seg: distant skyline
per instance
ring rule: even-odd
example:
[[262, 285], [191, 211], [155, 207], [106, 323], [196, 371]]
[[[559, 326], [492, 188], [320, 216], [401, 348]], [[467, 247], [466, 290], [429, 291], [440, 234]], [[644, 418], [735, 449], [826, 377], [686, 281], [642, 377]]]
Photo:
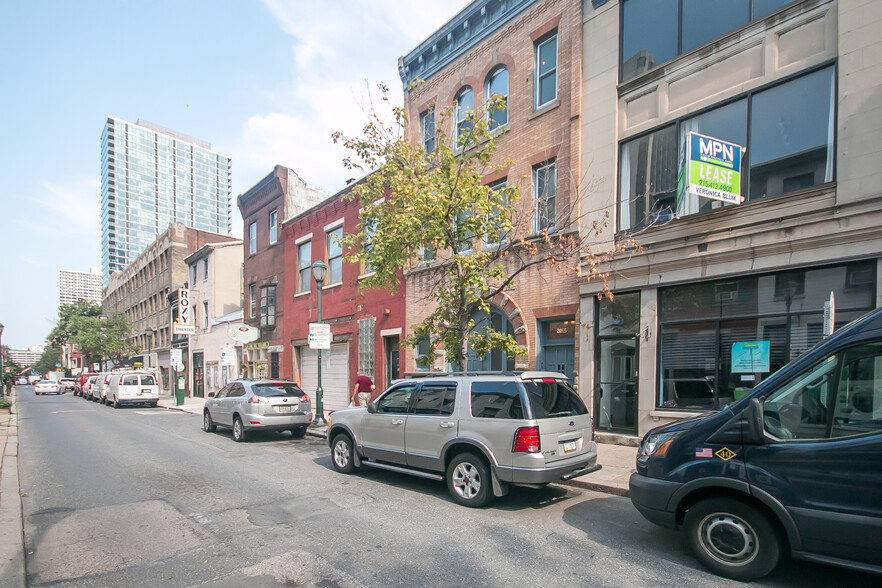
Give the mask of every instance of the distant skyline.
[[4, 0], [0, 5], [0, 106], [0, 232], [6, 280], [0, 291], [0, 323], [4, 324], [2, 343], [18, 349], [41, 344], [57, 320], [57, 270], [85, 271], [100, 264], [100, 136], [108, 115], [132, 121], [141, 118], [203, 140], [232, 159], [233, 236], [241, 239], [242, 223], [234, 200], [279, 164], [292, 168], [306, 181], [334, 193], [353, 175], [340, 165], [346, 153], [329, 138], [334, 130], [356, 135], [365, 123], [365, 113], [377, 84], [386, 83], [395, 102], [402, 99], [396, 61], [470, 3], [465, 1], [343, 0], [331, 3], [277, 0], [83, 0]]

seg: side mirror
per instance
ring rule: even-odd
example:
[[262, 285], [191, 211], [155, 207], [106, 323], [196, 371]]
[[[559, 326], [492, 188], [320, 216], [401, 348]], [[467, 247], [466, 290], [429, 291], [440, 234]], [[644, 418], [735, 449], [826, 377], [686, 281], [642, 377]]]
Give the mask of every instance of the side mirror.
[[748, 407], [745, 411], [745, 419], [744, 442], [750, 444], [761, 445], [765, 442], [763, 412], [763, 404], [759, 398], [751, 399]]
[[371, 414], [376, 414], [377, 412], [377, 407], [375, 402], [372, 402], [367, 405], [367, 412]]
[[208, 395], [209, 398], [213, 398], [215, 395], [215, 393], [213, 392], [209, 392]]

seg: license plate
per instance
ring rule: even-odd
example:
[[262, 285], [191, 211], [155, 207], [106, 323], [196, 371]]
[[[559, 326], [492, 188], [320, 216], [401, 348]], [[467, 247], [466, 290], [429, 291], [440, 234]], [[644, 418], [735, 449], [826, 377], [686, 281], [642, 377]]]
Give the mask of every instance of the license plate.
[[576, 450], [577, 446], [576, 442], [574, 441], [571, 441], [563, 443], [563, 450], [565, 453], [570, 452]]
[[150, 389], [142, 389], [140, 393], [143, 394], [148, 394], [150, 393]]
[[292, 407], [290, 406], [277, 406], [277, 411], [281, 413], [291, 413], [292, 411]]

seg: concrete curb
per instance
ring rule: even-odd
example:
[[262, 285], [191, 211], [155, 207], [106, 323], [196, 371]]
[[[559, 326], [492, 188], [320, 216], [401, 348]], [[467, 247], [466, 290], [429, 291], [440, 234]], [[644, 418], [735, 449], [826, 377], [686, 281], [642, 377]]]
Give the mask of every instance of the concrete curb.
[[24, 588], [26, 584], [26, 574], [22, 504], [18, 468], [18, 433], [17, 414], [15, 410], [15, 394], [13, 394], [10, 418], [2, 445], [2, 462], [0, 462], [0, 532], [0, 585], [18, 588]]

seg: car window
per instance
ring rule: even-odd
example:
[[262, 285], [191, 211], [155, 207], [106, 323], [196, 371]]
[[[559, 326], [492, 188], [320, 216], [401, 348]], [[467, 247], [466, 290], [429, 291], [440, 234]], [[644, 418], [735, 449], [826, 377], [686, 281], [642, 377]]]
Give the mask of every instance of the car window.
[[233, 383], [226, 397], [240, 397], [245, 395], [245, 389], [241, 383]]
[[763, 405], [765, 430], [774, 437], [784, 440], [793, 439], [822, 439], [827, 437], [827, 421], [828, 409], [833, 398], [833, 389], [839, 363], [839, 355], [833, 355], [816, 364], [794, 378], [784, 386], [772, 392], [765, 400]]
[[524, 419], [524, 414], [520, 383], [511, 381], [499, 381], [495, 382], [474, 382], [471, 386], [471, 407], [472, 415], [477, 418]]
[[548, 380], [532, 380], [524, 382], [524, 387], [527, 393], [527, 397], [531, 410], [532, 418], [537, 419], [553, 418], [565, 416], [587, 415], [588, 410], [576, 391], [563, 381], [550, 379]]
[[216, 394], [215, 398], [221, 398], [226, 397], [230, 390], [234, 384], [231, 383], [224, 387]]
[[415, 383], [393, 389], [384, 394], [377, 402], [377, 412], [386, 414], [390, 413], [397, 414], [402, 414], [407, 412], [411, 397], [416, 387]]
[[882, 431], [882, 344], [863, 346], [849, 350], [844, 357], [843, 366], [837, 390], [831, 434], [832, 437], [845, 437]]
[[138, 376], [134, 375], [127, 375], [122, 378], [121, 385], [128, 386], [138, 385]]
[[264, 397], [280, 396], [295, 397], [302, 397], [305, 393], [296, 384], [290, 383], [261, 383], [252, 385], [252, 392], [256, 395]]
[[448, 416], [453, 413], [457, 388], [456, 382], [440, 383], [424, 384], [420, 390], [415, 401], [414, 414], [433, 415], [441, 415]]

